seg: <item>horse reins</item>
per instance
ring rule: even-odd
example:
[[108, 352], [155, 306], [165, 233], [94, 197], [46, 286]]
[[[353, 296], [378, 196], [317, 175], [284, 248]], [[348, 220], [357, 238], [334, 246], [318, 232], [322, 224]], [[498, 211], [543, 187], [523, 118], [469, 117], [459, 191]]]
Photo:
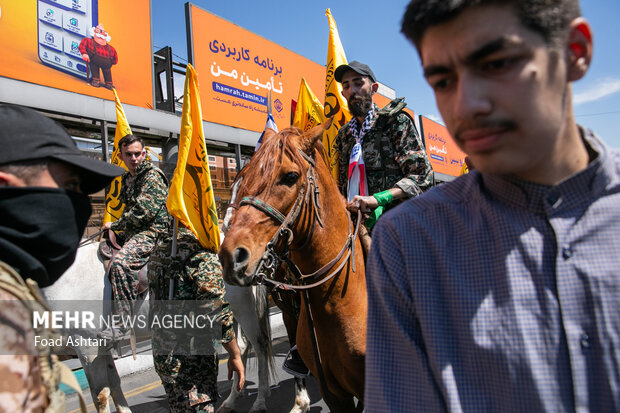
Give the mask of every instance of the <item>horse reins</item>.
[[88, 237], [81, 240], [78, 246], [78, 248], [82, 247], [92, 242], [94, 242], [93, 240], [97, 237], [101, 235], [106, 229], [102, 229], [100, 230]]

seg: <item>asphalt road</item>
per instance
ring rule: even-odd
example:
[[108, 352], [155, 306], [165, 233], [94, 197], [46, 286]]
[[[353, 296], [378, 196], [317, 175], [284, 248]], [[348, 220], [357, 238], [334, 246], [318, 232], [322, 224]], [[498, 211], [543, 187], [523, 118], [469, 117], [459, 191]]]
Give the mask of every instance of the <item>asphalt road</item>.
[[[122, 388], [133, 413], [152, 413], [169, 412], [165, 393], [155, 369], [151, 368], [140, 372], [124, 376], [122, 380]], [[280, 367], [289, 348], [287, 339], [281, 337], [274, 339], [274, 352], [276, 356], [277, 376], [277, 381], [272, 384], [271, 395], [267, 402], [268, 412], [279, 413], [289, 412], [294, 402], [294, 381], [291, 375], [283, 371]], [[246, 366], [246, 381], [245, 390], [247, 394], [240, 402], [239, 412], [247, 412], [256, 398], [257, 384], [257, 366], [255, 358], [251, 355]], [[308, 377], [307, 384], [311, 405], [310, 413], [328, 412], [327, 406], [321, 398], [318, 383], [313, 377]], [[220, 359], [220, 368], [218, 376], [218, 387], [221, 397], [217, 406], [229, 395], [232, 382], [227, 381], [226, 359]], [[74, 394], [67, 397], [67, 412], [72, 413], [79, 413], [77, 396]], [[87, 403], [89, 412], [96, 412], [88, 388], [83, 391]], [[110, 411], [116, 411], [112, 405]]]

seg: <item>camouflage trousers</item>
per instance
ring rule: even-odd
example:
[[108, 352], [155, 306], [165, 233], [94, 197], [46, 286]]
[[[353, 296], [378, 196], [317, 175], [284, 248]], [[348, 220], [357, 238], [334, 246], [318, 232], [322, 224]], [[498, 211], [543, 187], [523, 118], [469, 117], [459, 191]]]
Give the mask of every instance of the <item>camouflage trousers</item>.
[[138, 233], [129, 238], [118, 253], [111, 264], [109, 273], [112, 286], [115, 303], [116, 314], [125, 317], [131, 316], [133, 303], [136, 299], [139, 281], [139, 272], [148, 262], [152, 251], [156, 243], [157, 237], [157, 233], [151, 230], [147, 230]]
[[213, 413], [215, 409], [215, 404], [219, 396], [217, 388], [218, 360], [217, 355], [208, 356], [204, 355], [154, 355], [154, 367], [162, 381], [168, 400], [170, 411], [174, 413], [197, 412], [206, 412]]

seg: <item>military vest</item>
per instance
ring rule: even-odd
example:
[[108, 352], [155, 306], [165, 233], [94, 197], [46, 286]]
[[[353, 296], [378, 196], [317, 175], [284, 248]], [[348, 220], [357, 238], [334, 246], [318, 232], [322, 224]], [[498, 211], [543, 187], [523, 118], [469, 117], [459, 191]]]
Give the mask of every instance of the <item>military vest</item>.
[[[48, 346], [37, 346], [41, 380], [46, 401], [44, 413], [62, 413], [66, 412], [65, 394], [60, 388], [60, 383], [67, 385], [79, 394], [81, 410], [86, 413], [86, 407], [82, 396], [81, 389], [73, 373], [59, 361], [56, 355], [52, 353], [52, 348]], [[41, 294], [36, 282], [30, 279], [25, 280], [4, 262], [0, 261], [0, 288], [15, 296], [31, 313], [50, 310]], [[34, 334], [42, 338], [51, 340], [56, 339], [60, 336], [56, 330], [43, 328], [43, 326], [32, 327]]]

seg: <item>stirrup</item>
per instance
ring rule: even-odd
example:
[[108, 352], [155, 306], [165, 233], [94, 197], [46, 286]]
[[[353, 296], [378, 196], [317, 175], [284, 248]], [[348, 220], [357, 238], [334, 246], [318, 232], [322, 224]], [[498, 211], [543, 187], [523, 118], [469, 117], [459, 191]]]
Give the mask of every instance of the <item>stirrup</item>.
[[282, 368], [284, 371], [298, 378], [305, 378], [310, 375], [310, 371], [301, 358], [297, 350], [297, 346], [295, 344], [289, 351], [283, 363]]

